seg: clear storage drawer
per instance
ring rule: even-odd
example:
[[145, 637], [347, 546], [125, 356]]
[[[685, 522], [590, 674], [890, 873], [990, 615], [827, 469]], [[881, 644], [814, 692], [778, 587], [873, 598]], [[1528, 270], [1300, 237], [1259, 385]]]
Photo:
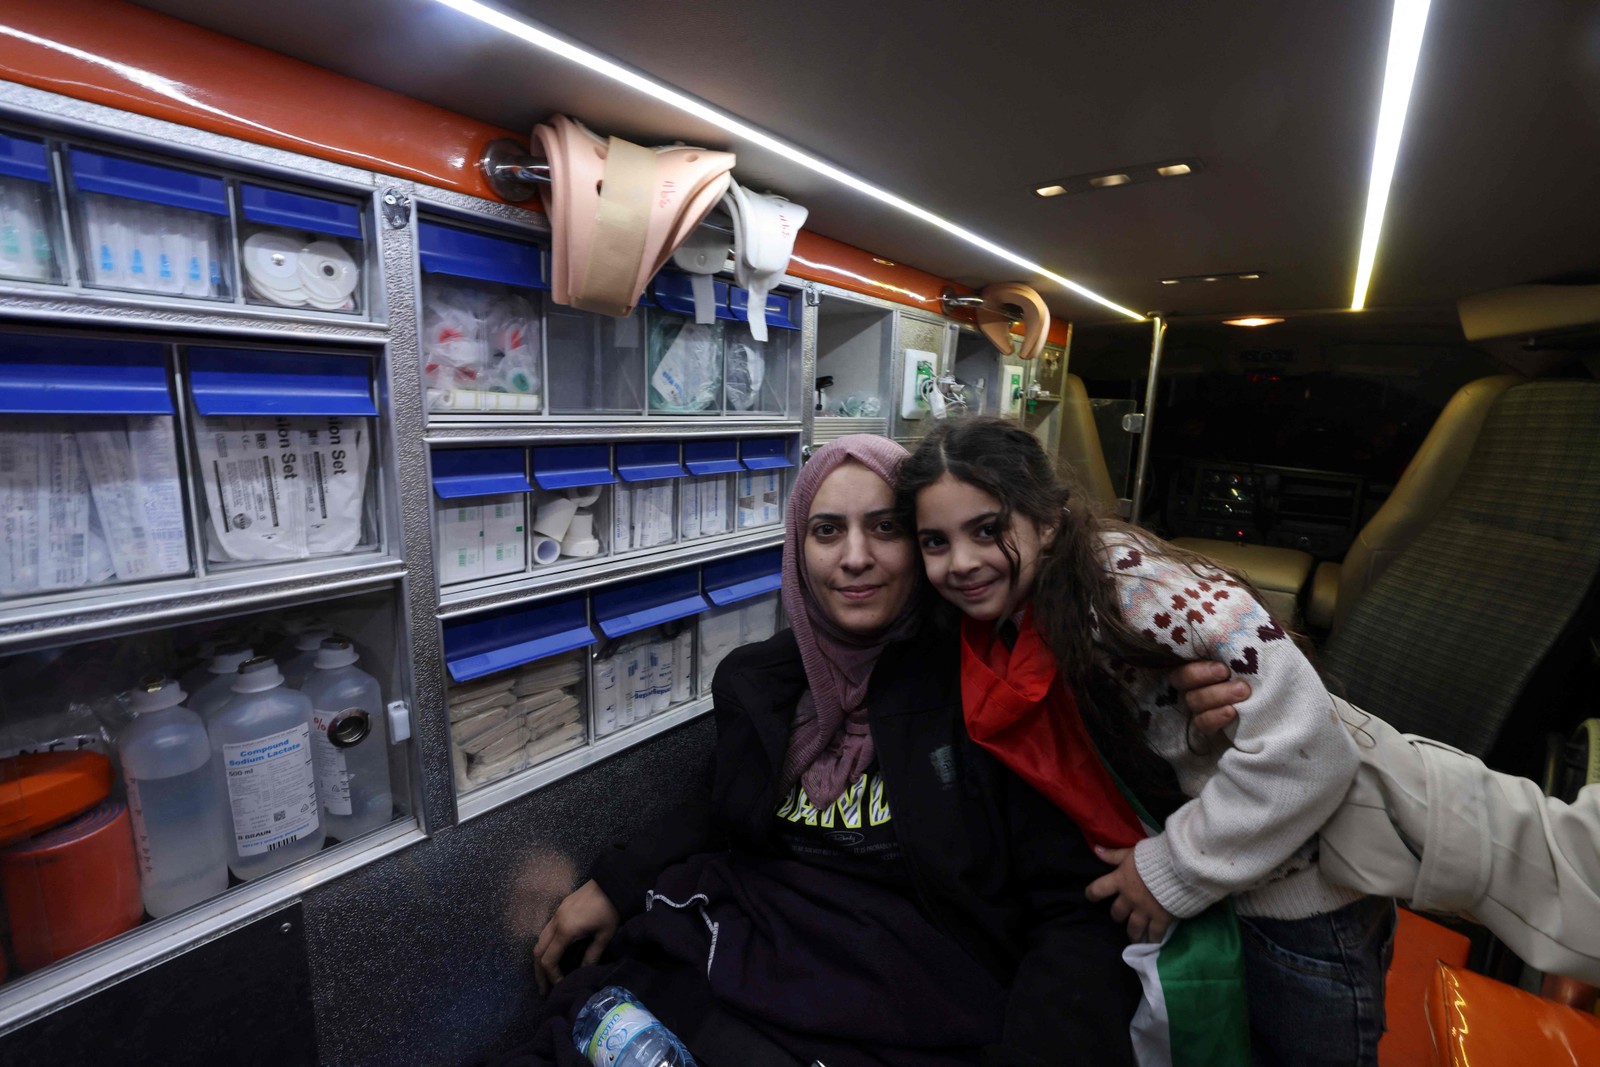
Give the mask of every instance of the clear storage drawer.
[[63, 277], [60, 257], [58, 211], [48, 149], [42, 141], [0, 133], [0, 278], [47, 283], [60, 283]]
[[8, 412], [0, 437], [0, 598], [25, 597], [117, 583], [193, 574], [165, 347], [151, 343], [33, 335], [0, 336], [0, 411]]

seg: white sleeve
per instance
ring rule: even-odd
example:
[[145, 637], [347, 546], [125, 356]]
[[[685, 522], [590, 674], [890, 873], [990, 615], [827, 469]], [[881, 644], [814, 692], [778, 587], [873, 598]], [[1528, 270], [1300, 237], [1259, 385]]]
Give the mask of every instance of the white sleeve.
[[[1174, 916], [1193, 916], [1219, 899], [1259, 882], [1311, 838], [1338, 806], [1354, 778], [1359, 763], [1356, 748], [1317, 672], [1267, 611], [1242, 586], [1220, 579], [1203, 580], [1186, 566], [1134, 556], [1138, 562], [1122, 569], [1118, 581], [1125, 620], [1187, 658], [1221, 660], [1252, 687], [1252, 696], [1238, 705], [1239, 715], [1231, 746], [1223, 749], [1214, 771], [1196, 795], [1168, 818], [1163, 832], [1136, 847], [1137, 869], [1152, 894]], [[1145, 706], [1152, 714], [1185, 717], [1181, 701], [1165, 701], [1163, 706]]]

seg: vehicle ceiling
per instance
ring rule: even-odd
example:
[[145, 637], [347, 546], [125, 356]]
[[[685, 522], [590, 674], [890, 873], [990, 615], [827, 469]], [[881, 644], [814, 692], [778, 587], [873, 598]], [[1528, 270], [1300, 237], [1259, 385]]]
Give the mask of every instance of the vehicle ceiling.
[[[1357, 255], [1391, 8], [1380, 0], [1096, 3], [814, 0], [806, 4], [756, 5], [720, 0], [631, 4], [575, 0], [505, 0], [504, 6], [681, 88], [1137, 309], [1207, 315], [1348, 306]], [[1600, 151], [1600, 7], [1575, 0], [1438, 0], [1433, 5], [1369, 304], [1389, 308], [1440, 306], [1470, 292], [1588, 272], [1599, 268], [1600, 202], [1592, 184]], [[680, 140], [738, 151], [740, 181], [781, 192], [809, 206], [812, 230], [972, 286], [1018, 276], [1018, 269], [781, 159], [426, 0], [150, 0], [142, 5], [518, 132], [558, 110], [605, 132], [652, 144]], [[1192, 176], [1041, 200], [1030, 189], [1063, 177], [1192, 156], [1205, 168]], [[1080, 322], [1105, 321], [1114, 314], [1040, 280], [1057, 313]], [[1262, 280], [1160, 285], [1162, 277], [1263, 271]]]

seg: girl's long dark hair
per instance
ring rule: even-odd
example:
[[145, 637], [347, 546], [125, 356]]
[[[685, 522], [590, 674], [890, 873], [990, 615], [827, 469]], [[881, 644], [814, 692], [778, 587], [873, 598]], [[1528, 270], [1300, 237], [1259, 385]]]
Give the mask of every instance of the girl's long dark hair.
[[[1147, 557], [1185, 564], [1204, 580], [1228, 580], [1250, 589], [1244, 579], [1200, 555], [1180, 549], [1104, 511], [1078, 487], [1070, 471], [1059, 470], [1034, 436], [1014, 423], [994, 418], [970, 418], [938, 424], [902, 466], [897, 481], [896, 508], [906, 528], [915, 531], [917, 495], [946, 473], [985, 492], [999, 503], [1000, 548], [1011, 563], [1011, 581], [1016, 582], [1020, 563], [1011, 532], [1015, 516], [1022, 515], [1044, 530], [1054, 526], [1056, 534], [1042, 549], [1035, 569], [1031, 603], [1037, 627], [1058, 660], [1064, 679], [1075, 688], [1086, 724], [1112, 767], [1139, 780], [1139, 793], [1166, 793], [1171, 771], [1151, 750], [1117, 680], [1106, 674], [1129, 668], [1172, 669], [1188, 660], [1127, 624], [1121, 613], [1118, 593], [1101, 548], [1105, 535], [1117, 533], [1136, 542]], [[1097, 647], [1107, 658], [1097, 661]]]

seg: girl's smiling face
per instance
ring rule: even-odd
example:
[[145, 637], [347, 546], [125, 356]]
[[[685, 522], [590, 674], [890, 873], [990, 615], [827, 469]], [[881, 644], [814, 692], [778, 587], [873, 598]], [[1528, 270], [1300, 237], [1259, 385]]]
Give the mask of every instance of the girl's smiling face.
[[927, 577], [939, 594], [976, 620], [996, 621], [1014, 614], [1030, 593], [1040, 553], [1056, 532], [1053, 527], [1043, 530], [1032, 520], [1013, 511], [1007, 530], [999, 528], [1001, 503], [983, 490], [946, 473], [919, 493], [916, 501], [917, 537]]

